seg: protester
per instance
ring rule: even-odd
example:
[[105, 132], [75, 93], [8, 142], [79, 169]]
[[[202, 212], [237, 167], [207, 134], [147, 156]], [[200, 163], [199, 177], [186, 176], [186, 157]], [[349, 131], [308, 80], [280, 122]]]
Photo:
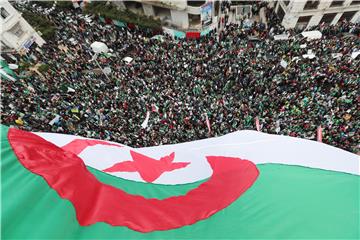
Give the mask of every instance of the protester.
[[[256, 129], [255, 122], [257, 117], [262, 132], [292, 136], [315, 140], [318, 126], [323, 128], [323, 142], [354, 152], [358, 152], [359, 138], [358, 87], [360, 76], [359, 57], [353, 58], [350, 54], [360, 50], [359, 25], [344, 21], [335, 26], [321, 25], [317, 28], [323, 33], [323, 38], [309, 41], [294, 31], [286, 31], [279, 24], [278, 18], [267, 9], [268, 27], [255, 21], [250, 28], [235, 24], [228, 24], [219, 36], [214, 32], [198, 40], [172, 39], [167, 36], [163, 40], [153, 39], [150, 29], [132, 28], [122, 28], [112, 25], [107, 25], [95, 19], [71, 10], [56, 10], [51, 12], [28, 5], [29, 10], [46, 15], [58, 28], [56, 37], [40, 49], [33, 49], [19, 61], [29, 63], [33, 66], [45, 63], [50, 68], [41, 75], [33, 73], [14, 82], [3, 80], [1, 85], [2, 109], [1, 123], [27, 130], [56, 132], [115, 141], [135, 147], [176, 143], [223, 135], [237, 130]], [[105, 42], [111, 52], [97, 56], [98, 65], [95, 60], [90, 45], [95, 41]], [[275, 34], [288, 33], [290, 39], [281, 41], [272, 40]], [[98, 67], [110, 69], [109, 80]], [[304, 58], [308, 53], [315, 54], [315, 58]], [[150, 113], [148, 123], [143, 124], [148, 112]], [[131, 63], [122, 60], [126, 57], [132, 57]], [[332, 53], [342, 53], [340, 57], [333, 57]], [[206, 118], [211, 126], [210, 134]]]

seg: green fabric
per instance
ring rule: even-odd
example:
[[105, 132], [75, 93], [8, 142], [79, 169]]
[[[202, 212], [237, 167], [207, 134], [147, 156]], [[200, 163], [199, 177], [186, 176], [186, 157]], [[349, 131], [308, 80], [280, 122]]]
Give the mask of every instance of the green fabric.
[[183, 32], [175, 30], [173, 30], [174, 32], [174, 36], [177, 38], [185, 38], [186, 34]]
[[13, 79], [18, 79], [18, 77], [13, 70], [9, 68], [9, 66], [6, 61], [2, 60], [0, 60], [0, 70], [1, 68], [4, 72], [5, 73], [0, 73], [0, 75], [4, 78], [9, 79], [7, 80], [12, 80], [6, 75], [10, 75], [8, 76], [15, 78]]
[[127, 27], [126, 23], [116, 20], [113, 20], [114, 24], [119, 27]]
[[100, 16], [99, 19], [101, 22], [105, 23], [105, 18]]
[[2, 60], [0, 60], [0, 65], [3, 70], [8, 74], [15, 78], [17, 78], [17, 76], [12, 69], [9, 68], [9, 66], [6, 61]]
[[[258, 180], [245, 194], [227, 208], [207, 219], [190, 226], [168, 231], [155, 232], [144, 234], [130, 230], [124, 227], [113, 227], [104, 223], [99, 223], [82, 228], [77, 222], [74, 210], [69, 201], [60, 198], [55, 191], [50, 188], [42, 177], [33, 174], [24, 168], [16, 158], [7, 140], [7, 128], [2, 127], [1, 140], [1, 190], [2, 204], [1, 219], [2, 228], [1, 239], [136, 239], [246, 239], [250, 238], [275, 239], [307, 238], [318, 239], [341, 238], [359, 238], [359, 177], [354, 175], [300, 167], [272, 164], [258, 165], [260, 173]], [[109, 175], [90, 169], [100, 181], [111, 184], [134, 194], [140, 194], [149, 197], [159, 194], [160, 198], [173, 194], [177, 195], [182, 194], [200, 183], [175, 186], [175, 187], [147, 184], [118, 179]]]

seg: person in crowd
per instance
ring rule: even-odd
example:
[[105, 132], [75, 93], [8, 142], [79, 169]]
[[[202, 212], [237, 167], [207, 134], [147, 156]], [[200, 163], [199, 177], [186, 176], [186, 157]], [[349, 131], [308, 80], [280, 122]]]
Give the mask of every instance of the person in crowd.
[[[197, 40], [181, 39], [174, 40], [167, 36], [162, 40], [152, 38], [152, 31], [138, 27], [124, 28], [102, 23], [93, 16], [91, 21], [86, 20], [83, 14], [59, 9], [46, 15], [58, 28], [55, 38], [49, 41], [40, 49], [33, 49], [26, 55], [20, 57], [20, 63], [25, 62], [31, 65], [45, 64], [50, 67], [41, 75], [32, 73], [15, 81], [1, 80], [2, 109], [1, 122], [7, 125], [13, 125], [26, 130], [65, 133], [120, 142], [133, 147], [140, 147], [183, 142], [223, 135], [237, 130], [256, 129], [255, 122], [257, 117], [262, 132], [292, 136], [315, 140], [318, 126], [323, 127], [323, 142], [354, 152], [358, 152], [359, 138], [358, 86], [360, 73], [359, 57], [353, 58], [352, 53], [360, 50], [359, 25], [345, 21], [333, 26], [322, 24], [316, 28], [324, 34], [321, 39], [310, 40], [303, 38], [296, 30], [285, 30], [270, 9], [265, 10], [268, 20], [267, 28], [264, 24], [254, 22], [251, 27], [231, 23], [227, 25], [221, 33], [212, 32]], [[95, 40], [106, 43], [110, 51], [97, 57], [97, 65], [90, 46]], [[274, 41], [273, 36], [282, 33], [290, 34], [288, 40]], [[27, 9], [42, 15], [42, 10], [28, 5]], [[148, 125], [141, 127], [148, 111], [150, 115]], [[111, 68], [107, 78], [99, 68]], [[206, 114], [211, 125], [211, 133], [207, 129]], [[133, 59], [130, 63], [123, 60], [126, 56]], [[306, 57], [310, 53], [315, 57]]]

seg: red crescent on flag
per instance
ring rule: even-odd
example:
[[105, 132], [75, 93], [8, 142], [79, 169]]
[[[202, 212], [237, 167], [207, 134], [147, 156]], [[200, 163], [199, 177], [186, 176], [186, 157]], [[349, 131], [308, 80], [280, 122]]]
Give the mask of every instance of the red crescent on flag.
[[76, 139], [61, 147], [63, 150], [72, 152], [73, 153], [77, 155], [78, 155], [85, 149], [90, 146], [101, 145], [105, 145], [119, 147], [121, 148], [122, 146], [117, 144], [107, 143], [109, 142], [99, 140], [91, 139]]
[[17, 157], [23, 166], [33, 173], [42, 176], [45, 180], [62, 198], [67, 199], [73, 204], [79, 224], [85, 226], [100, 222], [104, 222], [114, 226], [125, 226], [133, 230], [141, 232], [148, 232], [160, 230], [168, 230], [193, 224], [207, 218], [228, 206], [242, 195], [255, 181], [259, 173], [256, 165], [249, 161], [238, 158], [218, 156], [206, 156], [207, 160], [213, 170], [212, 176], [205, 182], [181, 196], [175, 196], [160, 200], [152, 198], [148, 199], [142, 196], [129, 194], [122, 190], [98, 181], [94, 175], [89, 172], [81, 159], [72, 152], [68, 152], [32, 133], [12, 128], [8, 131], [8, 139]]

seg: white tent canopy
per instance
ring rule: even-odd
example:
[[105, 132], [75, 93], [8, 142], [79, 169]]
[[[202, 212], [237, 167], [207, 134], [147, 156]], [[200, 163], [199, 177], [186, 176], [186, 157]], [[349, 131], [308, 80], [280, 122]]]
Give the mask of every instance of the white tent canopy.
[[103, 53], [107, 53], [109, 49], [108, 48], [106, 44], [102, 42], [99, 42], [95, 41], [95, 42], [91, 44], [91, 47], [94, 53], [95, 52], [96, 54]]
[[305, 31], [301, 33], [303, 37], [307, 38], [309, 40], [316, 39], [320, 39], [322, 37], [322, 33], [321, 32], [316, 30], [317, 31]]

